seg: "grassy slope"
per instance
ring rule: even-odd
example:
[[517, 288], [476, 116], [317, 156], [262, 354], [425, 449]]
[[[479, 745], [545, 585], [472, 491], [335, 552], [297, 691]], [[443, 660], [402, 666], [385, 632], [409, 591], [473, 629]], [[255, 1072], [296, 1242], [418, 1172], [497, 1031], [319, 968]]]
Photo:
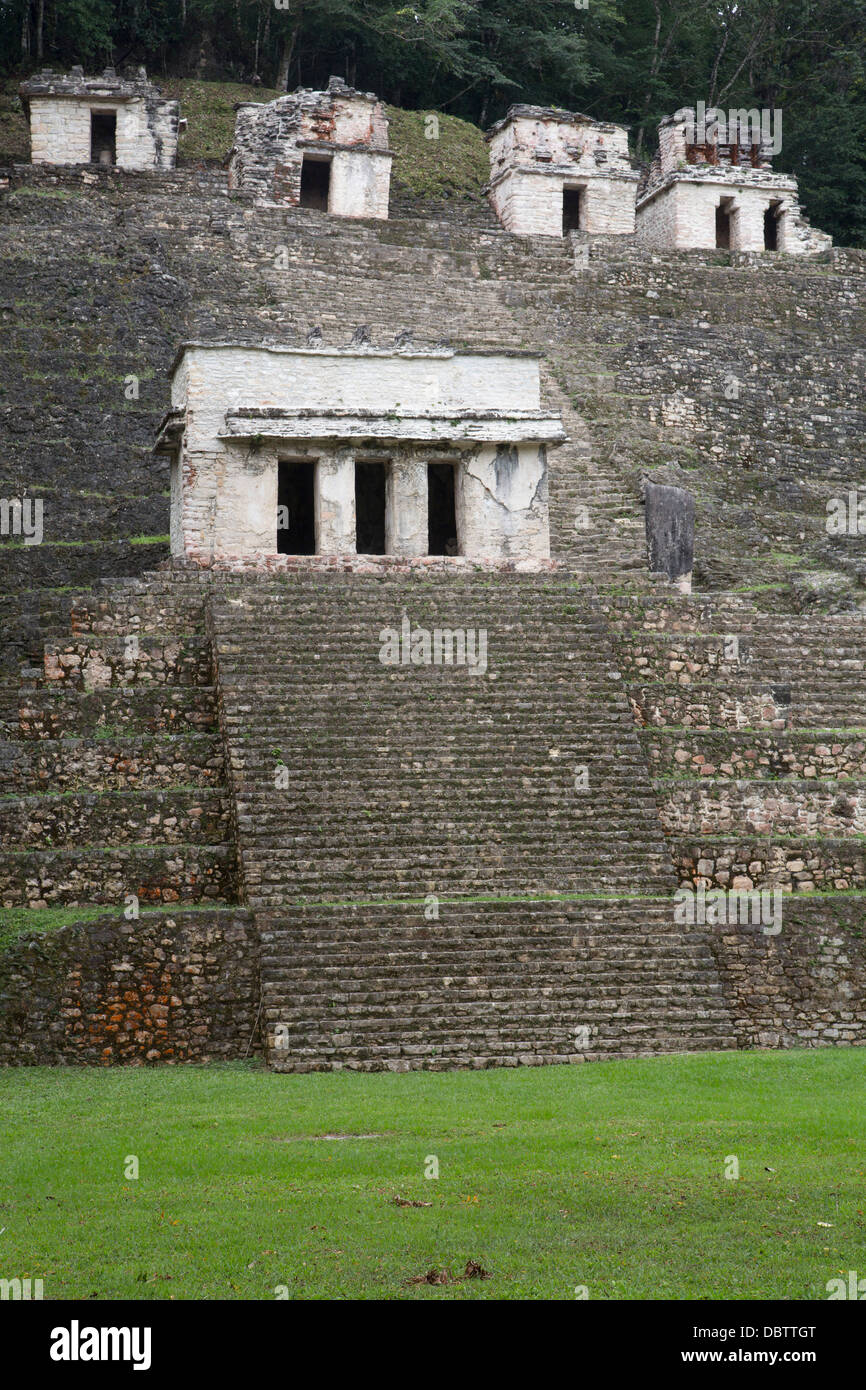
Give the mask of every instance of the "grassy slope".
[[[280, 1284], [297, 1298], [571, 1298], [581, 1284], [593, 1299], [823, 1299], [827, 1280], [865, 1266], [862, 1122], [866, 1088], [862, 1054], [857, 1049], [790, 1053], [741, 1053], [555, 1068], [448, 1074], [280, 1076], [242, 1067], [127, 1070], [10, 1070], [0, 1073], [0, 1196], [5, 1276], [43, 1278], [46, 1297], [271, 1298]], [[404, 1279], [446, 1266], [460, 1273], [468, 1259], [479, 1260], [494, 1278], [445, 1286], [403, 1286]], [[138, 1181], [124, 1179], [124, 1158], [134, 1153], [141, 1163]], [[725, 1157], [739, 1156], [740, 1180], [723, 1178]], [[377, 1135], [340, 1142], [311, 1137], [335, 1132]], [[428, 1155], [439, 1157], [439, 1181], [423, 1177]], [[433, 1204], [418, 1209], [394, 1205], [396, 1195]]]
[[[395, 192], [406, 192], [422, 197], [478, 196], [489, 174], [488, 152], [479, 128], [451, 116], [438, 114], [438, 139], [428, 139], [424, 113], [388, 107], [390, 144], [396, 155], [392, 174]], [[235, 103], [246, 101], [267, 102], [281, 94], [275, 90], [239, 84], [166, 79], [157, 81], [165, 96], [181, 101], [181, 113], [189, 123], [179, 142], [180, 162], [223, 160], [232, 146], [235, 121]], [[27, 161], [29, 154], [26, 122], [17, 97], [17, 80], [10, 79], [0, 84], [0, 164], [5, 160]]]

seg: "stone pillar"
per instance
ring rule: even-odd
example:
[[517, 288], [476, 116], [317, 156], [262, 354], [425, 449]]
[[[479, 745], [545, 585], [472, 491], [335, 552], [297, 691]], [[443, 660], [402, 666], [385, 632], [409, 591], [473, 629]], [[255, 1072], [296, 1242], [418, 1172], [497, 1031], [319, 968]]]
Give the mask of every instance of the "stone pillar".
[[410, 449], [400, 449], [393, 452], [386, 482], [386, 553], [405, 557], [426, 556], [428, 549], [428, 491], [427, 456]]
[[684, 593], [691, 593], [694, 546], [694, 498], [686, 489], [644, 481], [648, 565], [651, 572], [664, 573]]
[[347, 447], [339, 447], [319, 455], [316, 470], [315, 517], [317, 554], [356, 554], [355, 528], [355, 494], [354, 451]]

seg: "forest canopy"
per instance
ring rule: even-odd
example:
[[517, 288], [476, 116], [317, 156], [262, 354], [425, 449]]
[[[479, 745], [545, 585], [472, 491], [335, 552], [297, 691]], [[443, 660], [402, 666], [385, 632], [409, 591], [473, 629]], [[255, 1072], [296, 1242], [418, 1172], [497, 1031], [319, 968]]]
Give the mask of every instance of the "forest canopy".
[[866, 245], [866, 0], [532, 0], [237, 0], [0, 0], [0, 69], [8, 76], [47, 66], [82, 64], [89, 70], [145, 63], [151, 75], [256, 82], [280, 89], [324, 86], [333, 73], [399, 107], [440, 110], [486, 127], [516, 100], [558, 106], [629, 124], [634, 155], [647, 159], [660, 117], [699, 100], [725, 108], [758, 107], [782, 110], [782, 146], [774, 167], [797, 174], [809, 219], [844, 245]]

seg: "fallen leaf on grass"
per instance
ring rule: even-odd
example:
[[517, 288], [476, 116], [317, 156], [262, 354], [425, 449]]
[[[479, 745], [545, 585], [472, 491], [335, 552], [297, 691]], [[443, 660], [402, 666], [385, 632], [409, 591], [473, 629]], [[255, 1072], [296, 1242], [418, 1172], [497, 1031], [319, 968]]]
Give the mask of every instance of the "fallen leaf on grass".
[[413, 1277], [405, 1280], [403, 1286], [410, 1286], [423, 1284], [434, 1285], [454, 1284], [472, 1278], [488, 1279], [493, 1277], [479, 1262], [471, 1260], [467, 1261], [463, 1275], [455, 1277], [449, 1269], [436, 1270], [431, 1268], [426, 1274]]
[[394, 1204], [400, 1207], [427, 1208], [432, 1207], [432, 1202], [415, 1201], [395, 1196], [392, 1200]]

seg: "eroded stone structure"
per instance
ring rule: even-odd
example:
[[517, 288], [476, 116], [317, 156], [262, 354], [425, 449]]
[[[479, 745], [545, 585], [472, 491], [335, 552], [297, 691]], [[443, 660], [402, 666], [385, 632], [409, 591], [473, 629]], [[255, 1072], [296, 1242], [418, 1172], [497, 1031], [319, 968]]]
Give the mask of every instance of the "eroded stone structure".
[[253, 567], [284, 555], [391, 555], [409, 559], [430, 554], [535, 562], [550, 557], [546, 448], [565, 439], [560, 417], [540, 409], [539, 359], [525, 352], [459, 353], [450, 348], [381, 350], [363, 343], [343, 349], [224, 344], [185, 344], [175, 362], [172, 391], [173, 408], [160, 429], [158, 448], [171, 454], [171, 554], [207, 564], [239, 562]]
[[487, 191], [493, 208], [506, 230], [516, 233], [561, 236], [574, 229], [592, 234], [607, 233], [629, 234], [635, 231], [635, 203], [639, 174], [632, 168], [628, 152], [627, 128], [558, 109], [514, 104], [504, 119], [493, 126], [485, 135], [490, 147], [491, 177]]
[[773, 172], [767, 130], [743, 121], [710, 122], [704, 130], [692, 108], [682, 108], [659, 124], [659, 148], [638, 195], [636, 228], [638, 241], [662, 249], [727, 249], [743, 251], [780, 251], [792, 254], [813, 254], [829, 248], [832, 238], [810, 227], [799, 205], [797, 180], [793, 175]]
[[133, 170], [174, 169], [176, 161], [179, 123], [179, 102], [162, 98], [142, 66], [133, 78], [119, 78], [113, 68], [106, 68], [101, 77], [87, 78], [79, 65], [66, 76], [46, 69], [21, 84], [20, 94], [29, 118], [32, 162], [36, 164], [67, 165], [95, 163]]
[[665, 574], [683, 593], [691, 593], [694, 549], [695, 510], [693, 497], [686, 489], [644, 480], [645, 516], [648, 566], [651, 573]]
[[348, 87], [339, 77], [331, 77], [327, 91], [300, 90], [267, 104], [245, 103], [238, 106], [234, 144], [229, 161], [229, 188], [251, 193], [257, 201], [305, 206], [345, 217], [387, 219], [392, 156], [388, 148], [388, 120], [382, 103], [371, 93], [362, 93]]

